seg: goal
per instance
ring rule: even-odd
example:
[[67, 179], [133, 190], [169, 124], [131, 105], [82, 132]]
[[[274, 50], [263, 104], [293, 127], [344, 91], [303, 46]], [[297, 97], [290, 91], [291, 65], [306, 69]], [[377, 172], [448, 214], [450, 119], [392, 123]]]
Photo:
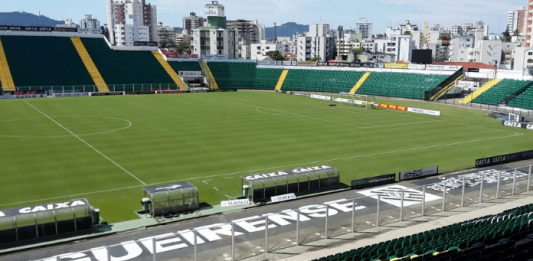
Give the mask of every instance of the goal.
[[373, 102], [368, 99], [370, 98], [366, 95], [356, 94], [347, 93], [342, 91], [339, 95], [339, 98], [337, 98], [338, 106], [347, 105], [353, 106], [354, 105], [358, 105], [363, 106], [366, 108], [364, 109], [372, 108]]
[[515, 115], [517, 114], [510, 113], [509, 115], [509, 119], [507, 119], [511, 122], [520, 122], [520, 115]]

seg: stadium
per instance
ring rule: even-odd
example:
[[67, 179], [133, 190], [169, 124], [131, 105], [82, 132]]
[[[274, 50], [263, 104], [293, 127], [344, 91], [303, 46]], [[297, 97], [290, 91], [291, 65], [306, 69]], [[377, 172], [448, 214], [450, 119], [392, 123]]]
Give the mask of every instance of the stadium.
[[[104, 37], [61, 32], [19, 32], [7, 30], [0, 33], [0, 76], [1, 82], [0, 155], [0, 236], [1, 260], [321, 260], [528, 260], [533, 257], [533, 236], [531, 194], [533, 80], [479, 76], [492, 72], [472, 62], [458, 65], [444, 64], [357, 63], [263, 62], [220, 59], [167, 58], [156, 46], [114, 48]], [[472, 92], [457, 85], [462, 81], [476, 82], [481, 86]]]

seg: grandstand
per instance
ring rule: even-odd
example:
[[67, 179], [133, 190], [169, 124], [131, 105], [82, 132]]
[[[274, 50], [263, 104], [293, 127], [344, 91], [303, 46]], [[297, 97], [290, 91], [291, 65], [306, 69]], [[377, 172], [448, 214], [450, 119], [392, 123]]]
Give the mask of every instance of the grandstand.
[[437, 260], [441, 261], [450, 260], [470, 261], [481, 260], [529, 260], [533, 255], [533, 226], [530, 221], [533, 214], [533, 205], [526, 205], [500, 213], [470, 220], [417, 234], [394, 239], [365, 247], [314, 260], [315, 261], [344, 261], [348, 260], [365, 261], [422, 260]]
[[252, 62], [207, 62], [208, 65], [218, 85], [218, 88], [223, 90], [232, 89], [254, 89], [256, 84], [256, 64]]
[[375, 73], [371, 73], [367, 80], [362, 85], [357, 92], [359, 94], [385, 96], [418, 99], [424, 99], [424, 95], [426, 91], [430, 91], [446, 79], [449, 76], [443, 75], [428, 75], [420, 74], [400, 73], [376, 72]]
[[501, 103], [505, 100], [518, 92], [527, 88], [531, 85], [531, 81], [525, 81], [504, 79], [497, 84], [480, 95], [480, 96], [476, 98], [471, 102], [484, 104], [497, 105]]
[[104, 39], [92, 38], [82, 38], [82, 41], [97, 67], [108, 85], [123, 84], [132, 89], [135, 84], [155, 84], [172, 83], [173, 81], [151, 52], [141, 51], [115, 51], [109, 48]]
[[522, 93], [513, 99], [507, 104], [510, 106], [516, 107], [533, 110], [533, 89], [530, 84], [529, 87]]
[[89, 73], [86, 69], [71, 40], [69, 37], [50, 37], [28, 36], [2, 36], [0, 37], [13, 79], [14, 83], [16, 87], [43, 86], [54, 86], [95, 85]]
[[354, 71], [345, 71], [323, 70], [303, 70], [295, 69], [289, 71], [288, 75], [282, 87], [282, 90], [302, 91], [323, 92], [332, 92], [336, 93], [345, 92], [349, 92], [362, 76], [363, 76], [364, 72]]

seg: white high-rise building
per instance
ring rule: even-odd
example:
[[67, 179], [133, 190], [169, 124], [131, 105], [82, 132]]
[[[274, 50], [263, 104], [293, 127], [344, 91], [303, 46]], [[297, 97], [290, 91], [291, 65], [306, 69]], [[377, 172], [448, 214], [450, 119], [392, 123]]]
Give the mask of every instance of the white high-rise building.
[[312, 58], [316, 57], [320, 57], [322, 61], [326, 61], [334, 58], [336, 53], [335, 48], [336, 42], [336, 38], [330, 34], [330, 28], [329, 24], [311, 24], [309, 28], [309, 32], [306, 33], [305, 36], [301, 36], [297, 37], [297, 61], [306, 61]]
[[157, 41], [157, 21], [156, 6], [149, 4], [145, 4], [145, 0], [107, 0], [107, 21], [110, 37], [109, 36], [111, 44], [118, 46], [133, 46], [135, 42]]
[[100, 22], [96, 19], [91, 17], [93, 16], [89, 14], [85, 14], [85, 19], [80, 20], [79, 31], [80, 33], [91, 34], [100, 34]]
[[366, 18], [360, 18], [359, 22], [357, 23], [356, 24], [356, 33], [358, 33], [362, 34], [362, 39], [365, 40], [372, 40], [372, 30], [373, 24], [369, 22], [368, 21]]
[[[230, 59], [234, 59], [238, 57], [239, 49], [239, 43], [237, 39], [237, 31], [233, 29], [227, 29], [227, 24], [224, 6], [217, 1], [212, 1], [210, 4], [206, 4], [204, 13], [207, 17], [207, 21], [210, 26], [192, 30], [191, 37], [191, 49], [192, 53], [204, 58], [217, 57], [221, 57]], [[242, 52], [246, 53], [249, 51], [245, 50]]]

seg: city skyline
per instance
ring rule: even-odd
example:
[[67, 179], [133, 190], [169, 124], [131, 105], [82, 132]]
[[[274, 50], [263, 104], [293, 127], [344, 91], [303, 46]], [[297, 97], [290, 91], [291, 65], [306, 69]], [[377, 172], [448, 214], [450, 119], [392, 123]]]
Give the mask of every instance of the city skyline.
[[[328, 23], [334, 28], [339, 25], [343, 25], [346, 29], [355, 28], [355, 23], [362, 17], [366, 17], [374, 26], [374, 33], [384, 33], [387, 26], [397, 27], [401, 23], [409, 20], [421, 28], [422, 24], [427, 21], [430, 25], [437, 24], [448, 27], [462, 23], [474, 23], [481, 20], [489, 25], [489, 32], [498, 34], [506, 30], [508, 12], [527, 5], [527, 0], [514, 0], [502, 1], [490, 0], [486, 1], [464, 0], [435, 1], [413, 0], [377, 0], [370, 3], [356, 3], [352, 1], [342, 0], [327, 1], [321, 0], [267, 0], [263, 1], [251, 0], [227, 0], [218, 2], [225, 6], [228, 19], [240, 19], [257, 20], [268, 27], [272, 27], [275, 21], [279, 25], [289, 22], [295, 22], [301, 24]], [[105, 24], [105, 0], [77, 0], [75, 5], [69, 0], [40, 1], [34, 0], [21, 0], [4, 3], [1, 12], [23, 11], [36, 14], [40, 14], [59, 20], [72, 19], [76, 22], [86, 14], [91, 14]], [[158, 6], [158, 22], [174, 27], [183, 27], [182, 18], [192, 12], [196, 12], [199, 16], [203, 16], [204, 5], [212, 1], [150, 0], [146, 2]], [[365, 11], [351, 11], [362, 6]], [[391, 6], [384, 10], [383, 6]]]

